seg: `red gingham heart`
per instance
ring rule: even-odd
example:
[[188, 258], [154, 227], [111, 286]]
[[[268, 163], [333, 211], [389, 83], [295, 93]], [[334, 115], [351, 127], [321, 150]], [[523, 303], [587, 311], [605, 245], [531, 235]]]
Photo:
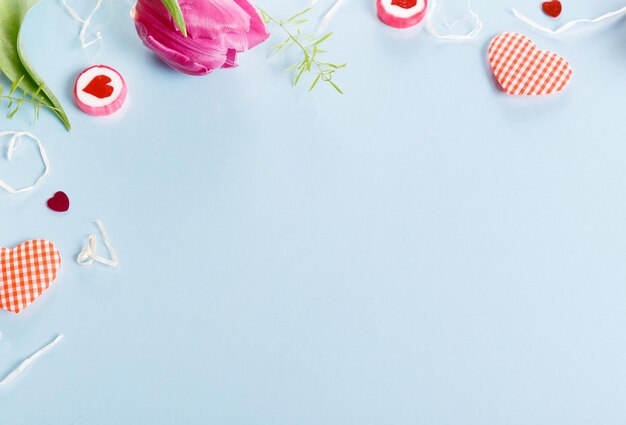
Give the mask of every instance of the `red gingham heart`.
[[538, 49], [532, 41], [523, 35], [515, 33], [507, 32], [496, 36], [490, 44], [488, 51], [489, 60], [496, 79], [507, 94], [532, 96], [550, 94], [561, 91], [569, 82], [572, 76], [572, 70], [569, 63], [563, 58], [551, 52]]
[[61, 264], [61, 256], [53, 243], [43, 240], [31, 240], [19, 245], [12, 250], [0, 247], [0, 308], [13, 312], [18, 313], [29, 305], [47, 289], [55, 279]]

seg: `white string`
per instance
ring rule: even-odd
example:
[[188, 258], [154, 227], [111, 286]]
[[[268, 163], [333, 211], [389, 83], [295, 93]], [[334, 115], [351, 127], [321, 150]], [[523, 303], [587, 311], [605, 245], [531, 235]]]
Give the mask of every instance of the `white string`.
[[0, 132], [0, 138], [4, 137], [12, 134], [7, 151], [7, 159], [11, 162], [14, 152], [17, 150], [21, 143], [23, 135], [32, 139], [37, 144], [44, 167], [44, 171], [36, 180], [33, 185], [24, 188], [16, 189], [4, 181], [0, 179], [0, 188], [12, 194], [16, 194], [30, 191], [35, 189], [49, 173], [49, 161], [44, 147], [41, 141], [34, 135], [27, 132], [5, 131]]
[[0, 386], [7, 384], [13, 380], [25, 370], [40, 357], [47, 353], [49, 351], [58, 343], [65, 337], [60, 333], [54, 340], [30, 356], [26, 359], [15, 369], [3, 378], [0, 382]]
[[448, 30], [452, 31], [457, 24], [467, 20], [472, 20], [474, 23], [474, 27], [465, 34], [442, 34], [437, 31], [433, 24], [433, 17], [437, 9], [443, 9], [438, 2], [438, 0], [432, 0], [430, 7], [425, 20], [425, 28], [433, 37], [444, 40], [453, 41], [466, 41], [474, 39], [481, 31], [483, 27], [482, 21], [477, 13], [471, 8], [471, 4], [468, 4], [470, 15], [456, 21], [450, 25], [445, 18], [445, 12], [443, 18], [445, 26]]
[[596, 18], [590, 19], [581, 19], [570, 21], [555, 29], [548, 28], [537, 23], [518, 12], [514, 7], [512, 11], [515, 17], [532, 28], [546, 34], [555, 35], [565, 32], [574, 27], [582, 23], [589, 23], [591, 24], [596, 23], [616, 17], [626, 13], [626, 7], [621, 8], [621, 9], [604, 14]]
[[66, 0], [62, 0], [63, 5], [72, 18], [82, 24], [81, 30], [79, 34], [79, 39], [81, 43], [82, 48], [86, 48], [100, 40], [102, 40], [102, 36], [100, 32], [96, 32], [95, 37], [92, 41], [86, 42], [86, 32], [88, 28], [91, 23], [91, 20], [95, 14], [100, 8], [104, 0], [97, 0], [95, 7], [86, 19], [81, 18], [75, 10], [71, 7], [69, 5]]
[[84, 266], [91, 266], [94, 262], [98, 262], [104, 265], [114, 268], [118, 266], [119, 262], [117, 255], [115, 251], [109, 242], [109, 237], [103, 224], [99, 219], [94, 221], [102, 236], [104, 246], [106, 247], [110, 255], [110, 259], [105, 258], [97, 255], [96, 251], [97, 249], [97, 237], [94, 233], [88, 237], [87, 243], [77, 257], [77, 264]]
[[343, 4], [344, 0], [336, 0], [332, 7], [328, 11], [324, 16], [318, 28], [317, 32], [320, 33], [326, 30], [326, 29], [333, 19]]

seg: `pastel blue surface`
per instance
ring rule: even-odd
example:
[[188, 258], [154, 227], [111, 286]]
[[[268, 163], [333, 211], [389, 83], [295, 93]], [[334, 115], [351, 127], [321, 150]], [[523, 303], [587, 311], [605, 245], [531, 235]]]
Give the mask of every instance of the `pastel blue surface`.
[[[555, 25], [541, 14], [538, 2], [471, 1], [486, 27], [472, 43], [453, 44], [436, 41], [420, 28], [401, 32], [378, 23], [373, 0], [347, 0], [330, 27], [329, 59], [350, 63], [337, 77], [345, 97], [323, 86], [308, 95], [305, 87], [291, 88], [284, 55], [266, 59], [281, 35], [240, 57], [240, 68], [197, 78], [180, 75], [161, 65], [142, 45], [128, 16], [130, 2], [106, 2], [92, 29], [103, 32], [104, 43], [82, 51], [76, 37], [79, 28], [54, 0], [43, 0], [28, 18], [23, 39], [32, 61], [65, 105], [74, 127], [70, 134], [47, 112], [34, 125], [27, 109], [11, 122], [0, 120], [1, 129], [31, 130], [43, 140], [51, 161], [51, 174], [38, 191], [18, 197], [0, 193], [0, 246], [10, 247], [27, 239], [45, 238], [57, 243], [65, 261], [56, 283], [34, 304], [18, 316], [0, 311], [0, 376], [61, 332], [66, 339], [16, 380], [0, 389], [0, 425], [247, 424], [251, 425], [440, 424], [624, 424], [626, 388], [626, 129], [623, 106], [626, 93], [626, 27], [622, 19], [556, 39], [534, 34], [511, 16], [513, 6], [542, 23]], [[569, 59], [575, 73], [565, 93], [541, 99], [507, 97], [496, 88], [485, 59], [488, 42], [500, 31], [518, 31]], [[131, 98], [125, 111], [110, 119], [95, 119], [82, 114], [73, 104], [71, 90], [76, 74], [97, 62], [117, 67], [127, 79]], [[79, 267], [74, 260], [98, 218], [103, 220], [121, 260], [119, 269]], [[0, 177], [27, 184], [38, 170], [26, 144], [13, 164], [0, 159]], [[623, 1], [584, 2], [568, 1], [561, 21], [598, 15], [622, 7]], [[68, 193], [73, 204], [64, 216], [47, 211], [45, 200], [59, 189]], [[306, 1], [266, 0], [263, 5], [279, 17], [305, 8]], [[450, 19], [467, 13], [465, 1], [447, 1]], [[317, 3], [317, 18], [331, 5], [328, 0]]]

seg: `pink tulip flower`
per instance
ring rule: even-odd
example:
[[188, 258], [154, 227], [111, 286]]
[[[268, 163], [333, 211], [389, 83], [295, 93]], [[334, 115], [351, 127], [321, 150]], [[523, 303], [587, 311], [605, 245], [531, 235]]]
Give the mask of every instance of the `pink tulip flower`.
[[237, 53], [250, 49], [266, 40], [269, 35], [262, 20], [253, 6], [246, 0], [178, 0], [184, 17], [188, 36], [183, 35], [161, 0], [138, 0], [131, 13], [139, 36], [147, 47], [152, 50], [167, 64], [177, 70], [190, 75], [204, 75], [218, 68], [231, 68], [237, 66]]

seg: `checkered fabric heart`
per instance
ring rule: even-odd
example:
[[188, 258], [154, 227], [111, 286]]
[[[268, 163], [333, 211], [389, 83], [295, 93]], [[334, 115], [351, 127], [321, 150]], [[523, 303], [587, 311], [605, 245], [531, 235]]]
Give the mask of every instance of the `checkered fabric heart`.
[[53, 243], [43, 240], [30, 240], [12, 249], [0, 248], [0, 308], [16, 313], [20, 312], [29, 305], [47, 289], [55, 279], [61, 264], [61, 256]]
[[516, 33], [507, 32], [496, 36], [489, 45], [488, 55], [491, 66], [496, 78], [503, 89], [508, 94], [533, 96], [551, 94], [561, 91], [569, 82], [572, 76], [572, 70], [569, 63], [563, 58], [551, 52], [538, 49], [532, 41], [523, 35]]

